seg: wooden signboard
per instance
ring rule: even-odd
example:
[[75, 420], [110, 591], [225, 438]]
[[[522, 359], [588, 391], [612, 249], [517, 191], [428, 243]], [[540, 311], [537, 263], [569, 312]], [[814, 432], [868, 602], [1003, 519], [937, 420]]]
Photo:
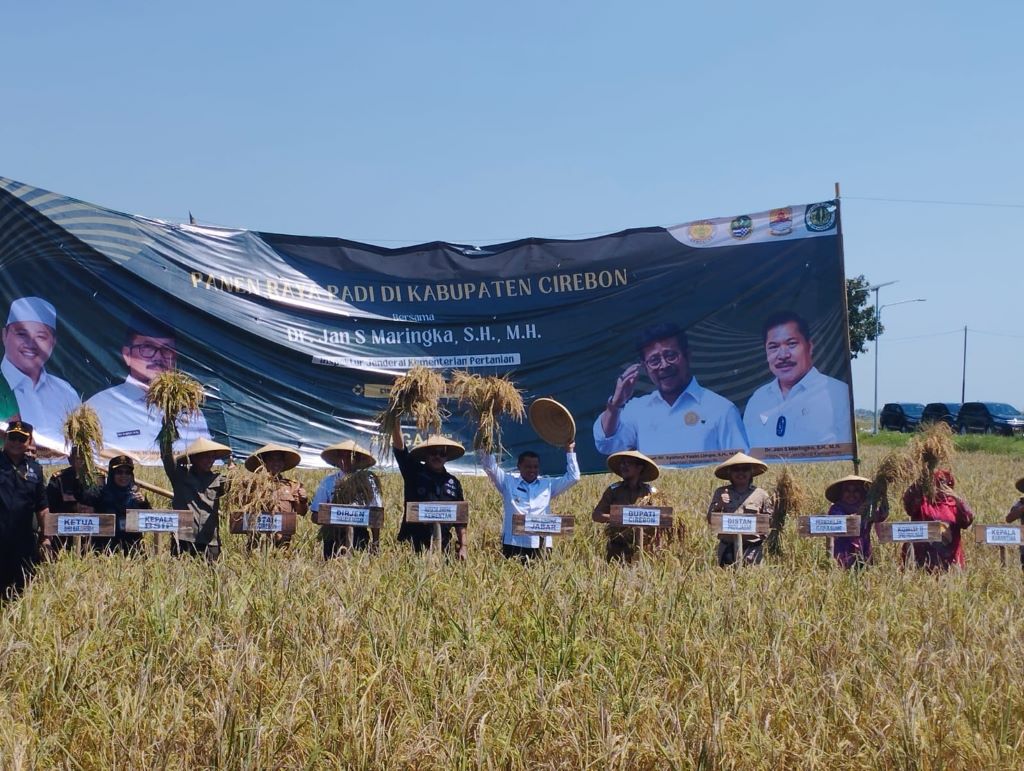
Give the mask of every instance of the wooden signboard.
[[127, 509], [126, 514], [125, 531], [135, 533], [171, 533], [179, 540], [194, 541], [194, 517], [191, 511], [185, 510], [141, 509]]
[[880, 543], [933, 542], [938, 542], [942, 540], [943, 533], [948, 529], [948, 523], [933, 521], [919, 522], [915, 521], [906, 521], [902, 522], [888, 522], [878, 523], [874, 526]]
[[296, 515], [292, 513], [276, 513], [242, 514], [232, 514], [229, 518], [229, 531], [234, 534], [249, 533], [258, 533], [290, 535], [295, 534], [296, 524]]
[[617, 505], [610, 506], [609, 519], [609, 525], [628, 527], [649, 527], [670, 528], [673, 524], [673, 507], [632, 506]]
[[765, 535], [770, 532], [771, 524], [771, 516], [767, 514], [721, 513], [712, 513], [711, 518], [711, 528], [716, 535]]
[[1004, 547], [1009, 546], [1024, 546], [1023, 527], [1005, 524], [975, 524], [974, 529], [975, 541], [979, 544]]
[[802, 537], [847, 537], [860, 535], [861, 521], [860, 515], [811, 515], [798, 517], [797, 528], [798, 535]]
[[512, 534], [519, 536], [561, 536], [571, 535], [574, 531], [575, 518], [571, 516], [550, 516], [514, 514], [512, 518]]
[[322, 526], [329, 526], [375, 528], [379, 528], [383, 526], [384, 512], [383, 507], [349, 505], [345, 504], [324, 503], [320, 505], [318, 509], [312, 512], [312, 518], [315, 523]]
[[112, 514], [78, 513], [74, 514], [56, 513], [51, 512], [44, 515], [43, 530], [45, 536], [92, 536], [111, 537], [115, 535], [116, 529], [116, 515]]
[[411, 502], [406, 504], [406, 521], [412, 523], [435, 524], [468, 524], [469, 504], [465, 501], [452, 501], [450, 502]]

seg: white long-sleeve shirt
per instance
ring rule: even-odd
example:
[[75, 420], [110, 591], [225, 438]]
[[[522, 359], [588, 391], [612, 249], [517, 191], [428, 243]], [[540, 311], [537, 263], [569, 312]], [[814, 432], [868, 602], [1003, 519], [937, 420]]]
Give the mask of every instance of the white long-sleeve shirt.
[[[510, 474], [500, 468], [493, 454], [484, 455], [482, 468], [503, 497], [504, 520], [502, 538], [504, 544], [524, 548], [538, 548], [542, 545], [540, 536], [518, 536], [512, 534], [512, 518], [514, 514], [537, 516], [552, 516], [550, 505], [553, 499], [573, 486], [580, 478], [580, 472], [575, 452], [568, 452], [566, 456], [566, 474], [557, 478], [539, 476], [531, 483], [526, 482], [517, 474]], [[545, 536], [543, 545], [549, 548], [552, 544], [552, 536]]]

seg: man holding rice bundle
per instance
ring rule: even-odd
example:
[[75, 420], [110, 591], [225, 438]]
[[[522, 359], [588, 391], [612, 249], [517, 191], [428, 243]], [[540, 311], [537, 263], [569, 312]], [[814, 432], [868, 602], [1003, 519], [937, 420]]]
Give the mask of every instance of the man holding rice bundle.
[[[298, 516], [304, 516], [308, 513], [309, 503], [308, 495], [301, 482], [284, 477], [283, 473], [296, 467], [301, 460], [300, 454], [296, 451], [284, 446], [271, 443], [261, 447], [245, 460], [245, 469], [253, 473], [262, 468], [270, 477], [276, 486], [274, 510], [268, 513], [294, 514]], [[275, 547], [286, 547], [290, 545], [292, 536], [276, 532], [273, 539]], [[249, 540], [249, 549], [256, 549], [260, 543], [260, 535], [252, 534]]]
[[[327, 475], [320, 483], [313, 497], [311, 508], [315, 513], [323, 503], [335, 503], [358, 506], [383, 507], [379, 479], [368, 469], [377, 463], [370, 451], [353, 441], [347, 440], [327, 447], [321, 454], [322, 459], [339, 470]], [[342, 536], [344, 527], [320, 527], [324, 558], [329, 559], [343, 553], [346, 544]], [[353, 527], [353, 549], [376, 551], [379, 543], [380, 528]]]
[[538, 536], [513, 534], [513, 514], [535, 516], [551, 516], [551, 500], [563, 493], [579, 481], [580, 472], [574, 449], [576, 443], [570, 442], [565, 446], [566, 456], [566, 473], [558, 478], [540, 477], [540, 456], [534, 451], [526, 451], [520, 454], [517, 461], [518, 476], [507, 473], [499, 467], [495, 456], [492, 452], [483, 456], [482, 467], [490, 480], [502, 495], [504, 516], [502, 535], [502, 553], [505, 558], [514, 558], [524, 562], [537, 557], [552, 547], [552, 536], [546, 536], [542, 539]]
[[165, 472], [171, 484], [173, 493], [172, 508], [176, 510], [187, 510], [192, 513], [194, 522], [194, 538], [193, 542], [173, 540], [171, 553], [202, 557], [208, 562], [214, 562], [220, 557], [219, 522], [219, 511], [220, 501], [226, 491], [225, 477], [219, 472], [212, 469], [218, 459], [230, 458], [231, 452], [229, 447], [204, 438], [197, 439], [179, 456], [175, 458], [169, 437], [165, 436], [161, 442], [161, 458]]
[[[446, 470], [445, 463], [449, 460], [454, 460], [464, 455], [465, 451], [461, 444], [441, 436], [431, 436], [413, 450], [406, 449], [400, 426], [396, 424], [392, 426], [392, 442], [393, 452], [404, 481], [404, 502], [464, 501], [463, 491], [460, 481]], [[417, 553], [429, 549], [433, 534], [433, 525], [426, 523], [411, 523], [406, 521], [403, 506], [403, 517], [397, 540], [410, 542]], [[451, 549], [453, 530], [456, 537], [458, 559], [464, 560], [467, 555], [467, 537], [465, 525], [447, 525], [441, 527], [442, 549], [447, 552]]]

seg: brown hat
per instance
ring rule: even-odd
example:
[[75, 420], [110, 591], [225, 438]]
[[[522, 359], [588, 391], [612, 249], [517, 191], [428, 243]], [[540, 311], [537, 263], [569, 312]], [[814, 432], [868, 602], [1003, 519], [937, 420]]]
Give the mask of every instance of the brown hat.
[[640, 476], [640, 481], [647, 482], [653, 481], [659, 477], [660, 471], [658, 467], [654, 461], [639, 451], [630, 450], [617, 452], [609, 456], [607, 460], [608, 468], [617, 475], [622, 476], [621, 468], [623, 460], [628, 458], [636, 460], [642, 463], [644, 467]]
[[828, 501], [835, 503], [839, 501], [842, 493], [842, 487], [847, 483], [861, 483], [866, 489], [871, 483], [871, 479], [856, 475], [849, 475], [835, 481], [828, 486], [825, 491], [825, 496]]
[[376, 460], [370, 451], [352, 440], [346, 440], [327, 447], [321, 453], [321, 459], [333, 466], [340, 466], [340, 453], [347, 452], [352, 453], [352, 470], [359, 470], [369, 468], [376, 464]]
[[409, 451], [410, 457], [417, 461], [425, 461], [428, 453], [431, 449], [440, 447], [446, 450], [446, 461], [454, 460], [462, 457], [465, 453], [465, 449], [460, 443], [442, 436], [432, 435], [415, 448]]
[[301, 457], [299, 453], [291, 448], [276, 444], [271, 443], [263, 446], [258, 449], [247, 458], [244, 465], [248, 471], [253, 472], [262, 465], [263, 461], [261, 456], [268, 453], [279, 452], [284, 454], [288, 457], [282, 470], [283, 472], [294, 468], [299, 464]]
[[1019, 492], [1024, 493], [1024, 478], [1021, 478], [1016, 482], [1015, 487]]
[[216, 458], [221, 459], [230, 457], [231, 453], [230, 447], [210, 440], [205, 438], [199, 438], [192, 443], [181, 453], [176, 457], [179, 461], [183, 459], [206, 453], [215, 453]]
[[757, 476], [767, 471], [767, 465], [761, 461], [744, 453], [740, 452], [735, 454], [717, 466], [714, 473], [716, 477], [725, 480], [729, 480], [729, 469], [736, 466], [746, 465], [751, 467], [753, 476]]
[[575, 422], [571, 413], [565, 406], [552, 398], [542, 397], [533, 401], [529, 408], [529, 422], [540, 438], [549, 444], [562, 447], [574, 441], [576, 434]]

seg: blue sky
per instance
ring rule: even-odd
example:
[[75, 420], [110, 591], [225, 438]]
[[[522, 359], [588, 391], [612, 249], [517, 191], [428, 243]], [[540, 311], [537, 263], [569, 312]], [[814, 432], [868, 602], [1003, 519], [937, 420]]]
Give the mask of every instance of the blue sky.
[[[830, 198], [841, 182], [847, 274], [899, 283], [881, 290], [882, 304], [921, 297], [928, 301], [883, 309], [878, 400], [959, 400], [964, 326], [968, 331], [967, 398], [1024, 403], [1019, 254], [1024, 216], [1020, 34], [1024, 4], [997, 1], [971, 4], [936, 2], [807, 4], [549, 2], [477, 2], [17, 3], [4, 7], [4, 76], [0, 81], [0, 175], [123, 211], [179, 221], [191, 210], [200, 222], [309, 235], [333, 235], [391, 245], [433, 240], [484, 243], [528, 236], [566, 237], [734, 214]], [[854, 362], [855, 404], [872, 407], [873, 351]]]

